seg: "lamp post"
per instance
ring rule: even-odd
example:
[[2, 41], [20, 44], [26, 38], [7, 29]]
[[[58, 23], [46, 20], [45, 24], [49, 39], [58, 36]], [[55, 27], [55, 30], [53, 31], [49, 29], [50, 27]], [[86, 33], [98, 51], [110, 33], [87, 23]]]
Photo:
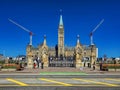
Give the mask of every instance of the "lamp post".
[[90, 66], [89, 66], [91, 69], [93, 57], [92, 52], [93, 54], [93, 45], [91, 45], [91, 51], [90, 62]]
[[90, 63], [90, 69], [91, 67], [95, 68], [92, 66], [95, 66], [95, 62], [94, 57], [95, 57], [93, 49], [94, 49], [94, 45], [91, 45], [91, 50]]
[[86, 65], [86, 51], [84, 51], [84, 68]]

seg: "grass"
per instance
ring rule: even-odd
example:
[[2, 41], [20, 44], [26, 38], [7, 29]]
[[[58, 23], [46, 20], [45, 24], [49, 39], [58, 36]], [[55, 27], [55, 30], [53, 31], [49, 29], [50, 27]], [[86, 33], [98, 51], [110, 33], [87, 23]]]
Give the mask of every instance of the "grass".
[[4, 69], [16, 69], [16, 66], [6, 66], [4, 67], [2, 68]]
[[120, 69], [120, 66], [116, 67], [118, 66], [114, 67], [116, 66], [110, 66], [112, 67], [108, 67], [108, 69]]
[[80, 72], [41, 72], [40, 75], [88, 75], [86, 73]]

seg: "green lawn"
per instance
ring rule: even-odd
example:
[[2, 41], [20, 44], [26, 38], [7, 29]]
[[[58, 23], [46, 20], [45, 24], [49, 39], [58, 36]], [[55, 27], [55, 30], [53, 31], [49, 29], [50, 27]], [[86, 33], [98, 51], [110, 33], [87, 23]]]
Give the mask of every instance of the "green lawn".
[[40, 75], [88, 75], [86, 73], [80, 72], [41, 72]]

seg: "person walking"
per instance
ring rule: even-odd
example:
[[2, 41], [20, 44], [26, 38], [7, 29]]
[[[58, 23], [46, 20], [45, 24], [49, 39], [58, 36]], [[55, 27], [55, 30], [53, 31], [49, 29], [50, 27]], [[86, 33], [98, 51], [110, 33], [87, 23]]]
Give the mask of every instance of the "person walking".
[[33, 66], [34, 70], [36, 68], [36, 64], [37, 64], [35, 59], [34, 61]]
[[102, 62], [100, 62], [100, 71], [102, 71]]
[[36, 60], [37, 64], [37, 68], [39, 68], [39, 62], [40, 64], [39, 58], [38, 56]]
[[93, 65], [93, 70], [95, 70], [95, 61]]
[[44, 62], [42, 60], [41, 65], [41, 69], [45, 68], [44, 67]]

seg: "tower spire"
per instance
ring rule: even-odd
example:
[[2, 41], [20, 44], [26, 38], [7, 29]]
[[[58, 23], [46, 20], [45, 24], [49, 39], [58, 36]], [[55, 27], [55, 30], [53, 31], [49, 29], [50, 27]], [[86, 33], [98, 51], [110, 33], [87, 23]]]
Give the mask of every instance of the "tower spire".
[[62, 9], [60, 9], [60, 14], [61, 12], [60, 16], [60, 20], [59, 25], [61, 27], [63, 27], [63, 23], [62, 14]]
[[46, 35], [44, 35], [44, 40], [43, 44], [46, 45]]
[[62, 15], [60, 15], [60, 23], [58, 24], [63, 25]]

